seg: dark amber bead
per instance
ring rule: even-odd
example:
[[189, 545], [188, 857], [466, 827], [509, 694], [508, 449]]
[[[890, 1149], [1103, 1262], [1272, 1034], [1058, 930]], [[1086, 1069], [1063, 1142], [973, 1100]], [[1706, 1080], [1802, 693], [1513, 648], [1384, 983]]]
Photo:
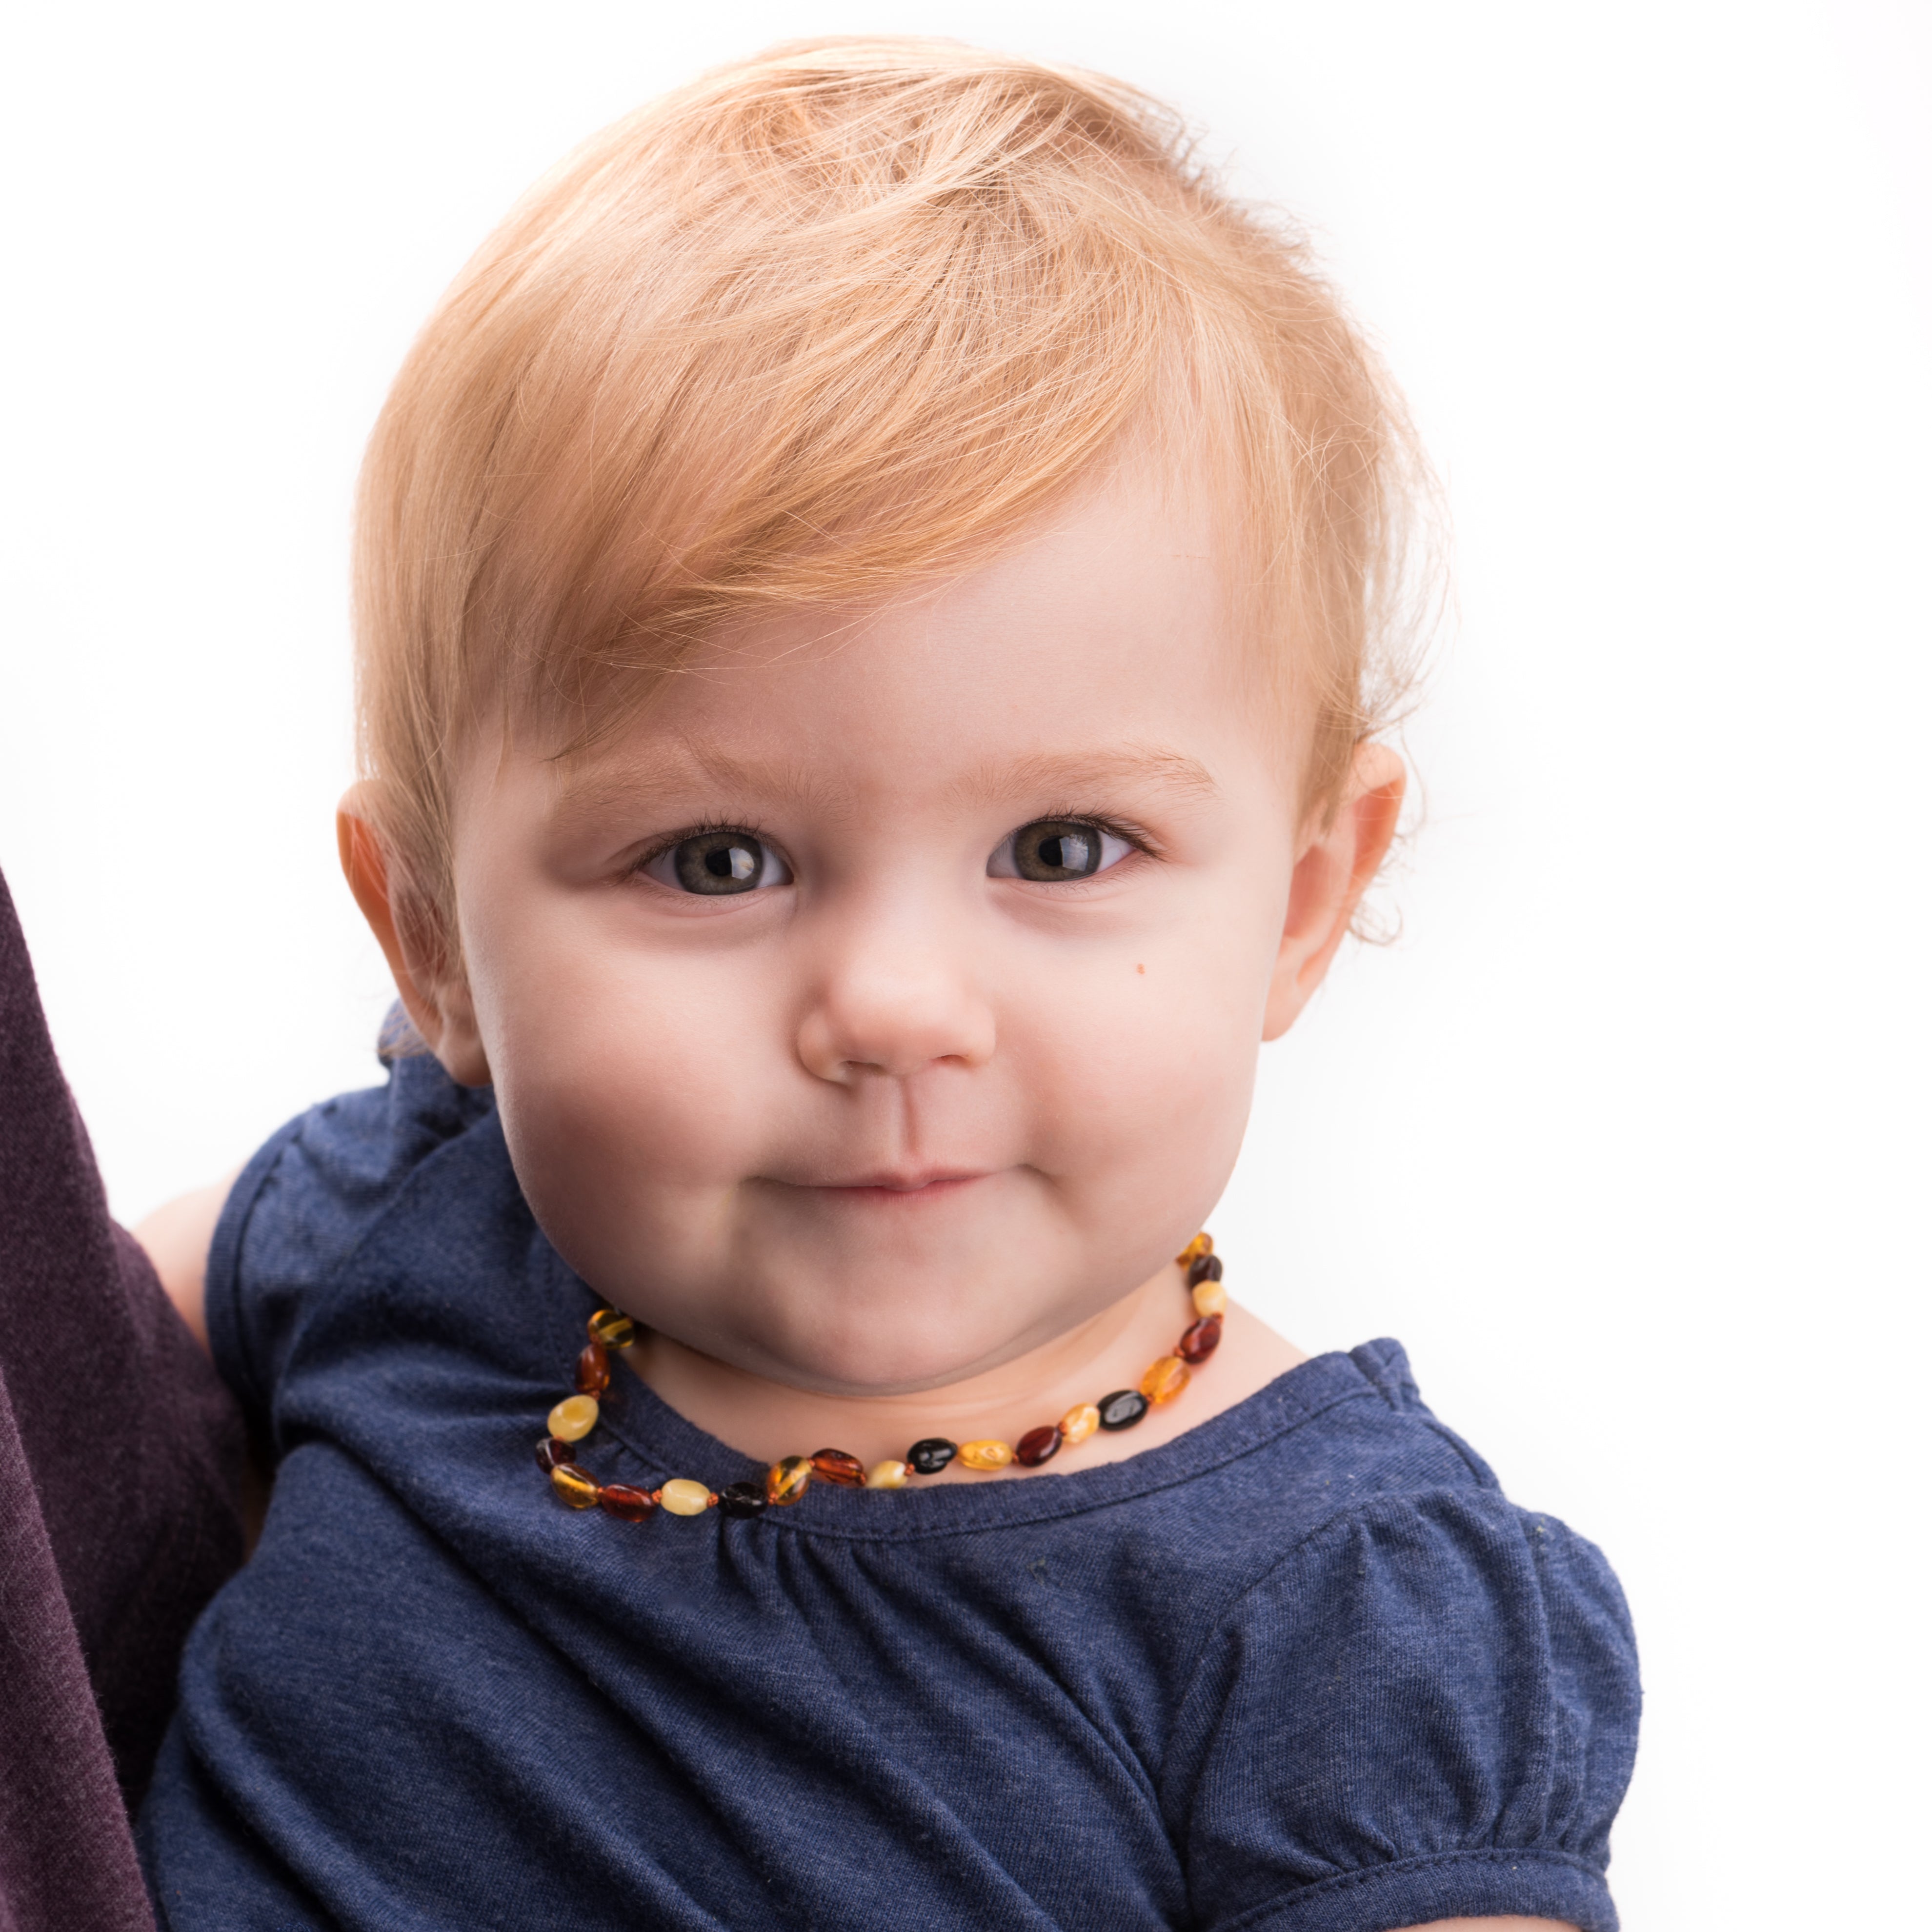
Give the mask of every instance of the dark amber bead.
[[1036, 1467], [1048, 1461], [1058, 1453], [1062, 1438], [1058, 1426], [1047, 1425], [1032, 1430], [1022, 1436], [1016, 1447], [1016, 1460], [1025, 1466]]
[[604, 1486], [598, 1500], [603, 1509], [614, 1517], [628, 1522], [642, 1521], [658, 1507], [650, 1494], [628, 1485], [608, 1484]]
[[547, 1436], [538, 1442], [536, 1451], [538, 1467], [548, 1474], [560, 1462], [574, 1462], [575, 1445]]
[[587, 1344], [578, 1358], [574, 1376], [574, 1387], [580, 1394], [600, 1396], [609, 1385], [610, 1373], [608, 1352], [602, 1345], [594, 1341]]
[[866, 1467], [857, 1457], [838, 1449], [824, 1448], [813, 1454], [809, 1461], [814, 1477], [836, 1486], [858, 1487], [866, 1485]]
[[1120, 1430], [1135, 1425], [1147, 1414], [1151, 1406], [1147, 1397], [1137, 1390], [1120, 1390], [1103, 1398], [1098, 1405], [1102, 1430]]
[[1186, 1268], [1200, 1256], [1211, 1253], [1214, 1244], [1211, 1236], [1203, 1232], [1193, 1237], [1185, 1249], [1175, 1258], [1177, 1264]]
[[921, 1475], [934, 1475], [945, 1468], [958, 1454], [958, 1445], [946, 1438], [924, 1438], [914, 1444], [907, 1453], [905, 1460], [916, 1473]]
[[805, 1493], [812, 1479], [811, 1461], [802, 1456], [784, 1458], [769, 1468], [765, 1479], [765, 1491], [768, 1503], [784, 1507], [795, 1503]]
[[631, 1317], [614, 1308], [606, 1307], [598, 1310], [588, 1319], [587, 1328], [591, 1340], [607, 1348], [626, 1348], [633, 1345], [637, 1339], [636, 1324]]
[[764, 1485], [761, 1481], [745, 1480], [731, 1484], [719, 1493], [719, 1508], [728, 1517], [746, 1520], [760, 1515], [768, 1505]]
[[1204, 1360], [1217, 1348], [1222, 1336], [1222, 1318], [1216, 1315], [1196, 1321], [1184, 1331], [1174, 1351], [1183, 1360], [1196, 1365]]
[[1190, 1288], [1203, 1280], [1220, 1280], [1223, 1276], [1223, 1267], [1220, 1257], [1208, 1252], [1198, 1257], [1189, 1267], [1186, 1283]]

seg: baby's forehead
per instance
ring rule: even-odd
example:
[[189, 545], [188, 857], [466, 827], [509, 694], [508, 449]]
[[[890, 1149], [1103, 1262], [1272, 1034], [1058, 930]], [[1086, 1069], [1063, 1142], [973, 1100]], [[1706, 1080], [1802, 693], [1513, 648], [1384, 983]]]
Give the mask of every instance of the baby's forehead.
[[820, 804], [916, 789], [958, 800], [1065, 788], [1210, 793], [1223, 765], [1266, 718], [1270, 746], [1280, 736], [1216, 550], [1211, 512], [1162, 486], [1115, 475], [974, 566], [865, 606], [779, 608], [699, 644], [674, 666], [610, 683], [583, 742], [552, 760], [554, 790], [560, 801], [704, 788]]

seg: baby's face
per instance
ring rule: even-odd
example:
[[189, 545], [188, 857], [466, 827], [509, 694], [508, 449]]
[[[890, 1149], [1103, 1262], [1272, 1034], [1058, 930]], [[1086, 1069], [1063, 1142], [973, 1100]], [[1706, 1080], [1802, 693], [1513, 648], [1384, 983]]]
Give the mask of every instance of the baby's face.
[[1318, 880], [1297, 889], [1293, 777], [1282, 732], [1244, 682], [1204, 524], [1145, 486], [1121, 482], [1054, 519], [1023, 544], [944, 590], [850, 620], [793, 611], [733, 638], [590, 756], [560, 764], [531, 746], [474, 765], [458, 802], [455, 874], [475, 1025], [520, 1180], [544, 1229], [596, 1289], [669, 1336], [743, 1369], [828, 1393], [884, 1393], [956, 1381], [1053, 1339], [1150, 1278], [1196, 1228], [1222, 1192], [1242, 1137], [1259, 1041], [1288, 1021], [1326, 962]]

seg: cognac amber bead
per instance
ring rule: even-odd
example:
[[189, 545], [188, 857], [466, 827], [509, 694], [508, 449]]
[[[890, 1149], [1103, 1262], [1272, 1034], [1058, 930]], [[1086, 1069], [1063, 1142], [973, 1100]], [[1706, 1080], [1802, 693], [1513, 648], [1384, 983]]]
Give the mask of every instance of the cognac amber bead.
[[814, 1453], [809, 1460], [814, 1477], [839, 1486], [864, 1486], [866, 1479], [866, 1468], [858, 1458], [840, 1450], [826, 1448]]
[[1148, 1399], [1137, 1390], [1122, 1390], [1104, 1397], [1097, 1406], [1100, 1425], [1103, 1430], [1116, 1431], [1133, 1426], [1144, 1417], [1150, 1406]]
[[1191, 1288], [1203, 1281], [1220, 1281], [1225, 1273], [1220, 1257], [1210, 1253], [1198, 1258], [1190, 1266], [1187, 1274], [1187, 1286]]
[[748, 1480], [731, 1484], [719, 1494], [719, 1508], [727, 1516], [738, 1520], [749, 1520], [761, 1514], [768, 1504], [763, 1482]]
[[573, 1444], [560, 1440], [553, 1436], [545, 1436], [536, 1444], [536, 1454], [538, 1466], [548, 1475], [560, 1463], [574, 1462], [575, 1450]]
[[1058, 1453], [1062, 1438], [1058, 1426], [1048, 1425], [1032, 1430], [1022, 1436], [1014, 1450], [1015, 1459], [1024, 1466], [1036, 1467], [1048, 1461]]
[[603, 1345], [593, 1341], [587, 1344], [578, 1357], [574, 1372], [574, 1387], [580, 1394], [595, 1396], [602, 1395], [609, 1385], [610, 1373], [608, 1352]]
[[1214, 1244], [1211, 1236], [1203, 1232], [1196, 1234], [1180, 1255], [1175, 1257], [1176, 1264], [1184, 1268], [1190, 1267], [1198, 1258], [1212, 1253]]
[[959, 1446], [958, 1459], [968, 1467], [979, 1471], [992, 1471], [1005, 1467], [1014, 1459], [1012, 1447], [1002, 1441], [987, 1439], [967, 1442]]
[[593, 1478], [572, 1462], [558, 1462], [550, 1472], [550, 1480], [557, 1494], [573, 1508], [582, 1510], [595, 1507], [600, 1498], [600, 1486]]
[[905, 1460], [914, 1472], [922, 1476], [935, 1475], [948, 1466], [958, 1453], [958, 1445], [946, 1438], [924, 1438], [914, 1444], [908, 1452]]
[[1064, 1442], [1070, 1446], [1076, 1445], [1088, 1438], [1100, 1426], [1101, 1418], [1097, 1406], [1084, 1403], [1070, 1410], [1058, 1424], [1058, 1431]]
[[887, 1459], [874, 1464], [866, 1475], [866, 1486], [877, 1490], [898, 1490], [906, 1486], [910, 1472], [908, 1463], [896, 1459]]
[[576, 1442], [588, 1434], [597, 1423], [599, 1411], [598, 1402], [592, 1396], [580, 1394], [567, 1397], [556, 1404], [549, 1413], [548, 1424], [550, 1436], [566, 1442]]
[[1191, 1298], [1198, 1315], [1203, 1317], [1219, 1316], [1225, 1312], [1227, 1305], [1227, 1294], [1224, 1286], [1219, 1281], [1203, 1281], [1193, 1288]]
[[688, 1479], [674, 1479], [664, 1484], [657, 1493], [657, 1500], [662, 1508], [673, 1514], [686, 1516], [699, 1516], [712, 1506], [715, 1499], [705, 1484]]
[[627, 1522], [644, 1521], [657, 1506], [651, 1494], [626, 1484], [605, 1484], [598, 1499], [602, 1508], [613, 1516]]
[[796, 1502], [808, 1486], [813, 1474], [809, 1459], [800, 1456], [784, 1458], [768, 1469], [765, 1479], [765, 1492], [769, 1503], [785, 1507]]
[[633, 1346], [637, 1338], [636, 1324], [631, 1317], [614, 1308], [606, 1307], [599, 1310], [588, 1318], [587, 1328], [591, 1340], [608, 1349], [622, 1349]]
[[1175, 1398], [1184, 1390], [1190, 1378], [1188, 1366], [1178, 1356], [1171, 1355], [1162, 1358], [1150, 1366], [1141, 1381], [1140, 1391], [1151, 1403], [1162, 1404]]
[[1198, 1364], [1206, 1360], [1218, 1346], [1222, 1336], [1222, 1318], [1217, 1315], [1197, 1320], [1185, 1330], [1176, 1347], [1176, 1354], [1186, 1364]]

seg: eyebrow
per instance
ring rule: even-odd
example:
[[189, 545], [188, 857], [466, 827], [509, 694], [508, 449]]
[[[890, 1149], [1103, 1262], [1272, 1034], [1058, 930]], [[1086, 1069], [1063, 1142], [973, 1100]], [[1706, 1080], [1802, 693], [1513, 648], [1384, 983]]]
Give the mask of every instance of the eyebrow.
[[1167, 747], [1133, 743], [1115, 748], [1083, 752], [1034, 754], [1000, 766], [985, 766], [962, 780], [957, 789], [964, 793], [994, 796], [1063, 788], [1072, 791], [1126, 784], [1198, 801], [1218, 796], [1219, 788], [1206, 767], [1191, 756]]
[[[694, 782], [711, 784], [737, 794], [810, 803], [836, 792], [797, 764], [752, 764], [698, 742], [679, 740], [648, 766], [590, 764], [566, 770], [554, 798], [554, 820], [594, 820], [613, 808], [636, 809], [689, 791]], [[1006, 763], [986, 763], [962, 776], [950, 789], [957, 800], [1059, 793], [1070, 806], [1080, 792], [1124, 786], [1194, 802], [1218, 796], [1219, 788], [1205, 766], [1191, 756], [1166, 746], [1132, 744], [1092, 751], [1030, 754]]]

